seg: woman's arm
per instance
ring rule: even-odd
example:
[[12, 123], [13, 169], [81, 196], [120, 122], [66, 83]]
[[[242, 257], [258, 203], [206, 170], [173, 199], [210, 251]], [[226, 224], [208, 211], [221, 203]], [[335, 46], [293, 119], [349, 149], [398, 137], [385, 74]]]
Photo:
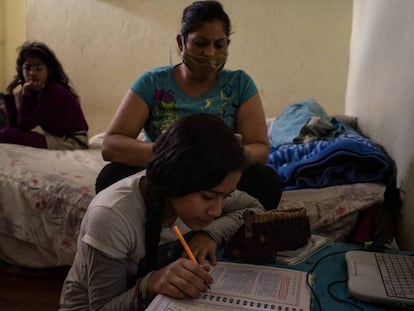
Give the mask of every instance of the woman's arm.
[[121, 163], [133, 166], [137, 166], [146, 167], [151, 156], [153, 144], [151, 143], [140, 141], [136, 139], [140, 132], [143, 128], [149, 116], [149, 109], [141, 97], [131, 90], [128, 90], [121, 103], [104, 136], [102, 155], [104, 160]]
[[242, 143], [245, 149], [249, 165], [250, 164], [264, 164], [267, 162], [269, 149], [269, 143], [264, 112], [260, 97], [258, 93], [256, 93], [238, 108], [236, 118], [236, 132], [242, 135]]

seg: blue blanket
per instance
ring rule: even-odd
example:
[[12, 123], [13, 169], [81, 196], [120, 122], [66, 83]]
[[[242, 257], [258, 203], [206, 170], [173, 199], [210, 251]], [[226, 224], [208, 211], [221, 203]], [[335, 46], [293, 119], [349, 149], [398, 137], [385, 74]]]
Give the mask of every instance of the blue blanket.
[[271, 147], [268, 159], [268, 165], [274, 169], [280, 176], [284, 182], [285, 190], [289, 190], [301, 188], [320, 188], [335, 185], [348, 184], [364, 182], [378, 182], [385, 183], [388, 179], [392, 170], [392, 161], [379, 145], [375, 144], [372, 140], [354, 132], [345, 132], [332, 140], [319, 140], [302, 144], [298, 144], [290, 143]]

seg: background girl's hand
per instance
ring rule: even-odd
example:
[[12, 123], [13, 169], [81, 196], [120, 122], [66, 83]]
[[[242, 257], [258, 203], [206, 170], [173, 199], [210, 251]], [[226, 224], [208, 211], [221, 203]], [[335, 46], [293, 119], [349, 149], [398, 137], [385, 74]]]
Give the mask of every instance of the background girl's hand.
[[14, 76], [11, 82], [7, 85], [6, 90], [6, 94], [13, 94], [14, 89], [19, 85], [21, 84], [21, 82], [18, 76]]
[[44, 81], [38, 80], [29, 80], [23, 84], [23, 94], [29, 94], [32, 92], [39, 92], [43, 89], [45, 85]]
[[[217, 245], [215, 241], [211, 238], [209, 234], [203, 231], [198, 231], [192, 238], [189, 242], [189, 245], [193, 252], [193, 253], [197, 260], [199, 264], [203, 264], [206, 258], [209, 260], [211, 265], [215, 266], [217, 263], [216, 250], [217, 252]], [[183, 253], [183, 256], [186, 257], [186, 253]]]
[[157, 294], [164, 294], [172, 297], [181, 299], [186, 297], [197, 298], [207, 291], [209, 285], [213, 283], [213, 280], [208, 271], [208, 268], [195, 263], [188, 259], [184, 258], [179, 258], [179, 259], [159, 270], [154, 272], [149, 278], [147, 288], [147, 295], [152, 298]]

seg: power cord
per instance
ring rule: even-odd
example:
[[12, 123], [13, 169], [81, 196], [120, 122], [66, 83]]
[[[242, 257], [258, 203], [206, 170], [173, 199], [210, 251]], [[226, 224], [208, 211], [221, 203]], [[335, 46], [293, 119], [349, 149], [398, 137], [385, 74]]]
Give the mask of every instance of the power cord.
[[[318, 310], [322, 311], [320, 300], [313, 288], [313, 285], [311, 284], [310, 277], [313, 272], [322, 260], [323, 260], [331, 256], [332, 256], [345, 253], [349, 250], [345, 250], [343, 251], [339, 251], [328, 254], [323, 256], [317, 260], [309, 271], [307, 272], [306, 277], [306, 283], [307, 285], [310, 289], [315, 302], [318, 306]], [[344, 282], [342, 281], [334, 281], [328, 285], [328, 293], [329, 291], [329, 286], [334, 283], [340, 282]], [[345, 302], [355, 306], [358, 308], [360, 308], [360, 307], [351, 303], [347, 301], [345, 301]], [[331, 297], [336, 300], [338, 300], [337, 297], [331, 295], [331, 293], [330, 292]], [[354, 249], [357, 250], [367, 250], [365, 249]], [[364, 311], [365, 310], [361, 309], [360, 310]]]
[[363, 311], [365, 310], [361, 307], [351, 302], [341, 298], [337, 297], [332, 291], [332, 286], [336, 285], [337, 284], [345, 283], [346, 285], [347, 280], [337, 280], [339, 281], [334, 281], [328, 284], [328, 292], [331, 298], [332, 298], [337, 301], [347, 304], [356, 308], [359, 310]]

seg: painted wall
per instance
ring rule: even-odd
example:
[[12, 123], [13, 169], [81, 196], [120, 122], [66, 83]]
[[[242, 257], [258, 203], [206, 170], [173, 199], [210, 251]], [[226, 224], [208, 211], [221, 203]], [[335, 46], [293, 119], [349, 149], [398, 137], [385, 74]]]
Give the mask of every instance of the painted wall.
[[[168, 64], [170, 52], [174, 63], [179, 62], [175, 38], [180, 29], [180, 21], [183, 8], [193, 0], [121, 0], [26, 0], [27, 39], [44, 41], [52, 47], [62, 62], [81, 97], [84, 109], [93, 134], [105, 130], [124, 94], [131, 84], [143, 71]], [[232, 21], [234, 31], [227, 68], [245, 70], [252, 76], [259, 88], [268, 118], [280, 114], [288, 104], [313, 97], [330, 113], [344, 113], [344, 107], [352, 16], [352, 0], [223, 0], [222, 2]]]
[[400, 246], [405, 249], [414, 250], [414, 240], [413, 236], [414, 218], [414, 92], [413, 84], [414, 78], [414, 20], [412, 14], [414, 10], [414, 2], [410, 0], [391, 1], [387, 0], [366, 1], [362, 0], [355, 0], [354, 5], [352, 38], [350, 52], [350, 63], [347, 94], [346, 95], [346, 114], [358, 115], [358, 121], [362, 130], [374, 140], [382, 144], [396, 161], [398, 169], [398, 180], [406, 197], [400, 231]]
[[25, 40], [25, 0], [0, 0], [0, 91], [4, 91], [7, 85], [15, 74], [15, 63], [17, 56], [16, 50]]
[[[400, 242], [402, 247], [414, 249], [414, 240], [409, 232], [414, 224], [414, 166], [412, 140], [414, 112], [412, 85], [414, 72], [413, 33], [414, 20], [409, 17], [414, 8], [414, 3], [409, 0], [390, 1], [386, 0], [367, 1], [353, 0], [223, 0], [223, 4], [232, 19], [234, 31], [227, 68], [242, 68], [252, 75], [260, 90], [267, 116], [276, 116], [290, 103], [313, 97], [331, 113], [345, 113], [358, 116], [361, 128], [375, 140], [384, 145], [398, 163], [398, 179], [406, 195]], [[182, 10], [192, 0], [122, 0], [26, 0], [28, 40], [43, 40], [55, 50], [68, 72], [81, 96], [92, 134], [104, 131], [127, 88], [143, 71], [169, 63], [170, 53], [175, 64], [179, 61], [174, 38], [179, 29]], [[348, 74], [349, 50], [352, 55]], [[351, 29], [352, 39], [350, 48]]]

